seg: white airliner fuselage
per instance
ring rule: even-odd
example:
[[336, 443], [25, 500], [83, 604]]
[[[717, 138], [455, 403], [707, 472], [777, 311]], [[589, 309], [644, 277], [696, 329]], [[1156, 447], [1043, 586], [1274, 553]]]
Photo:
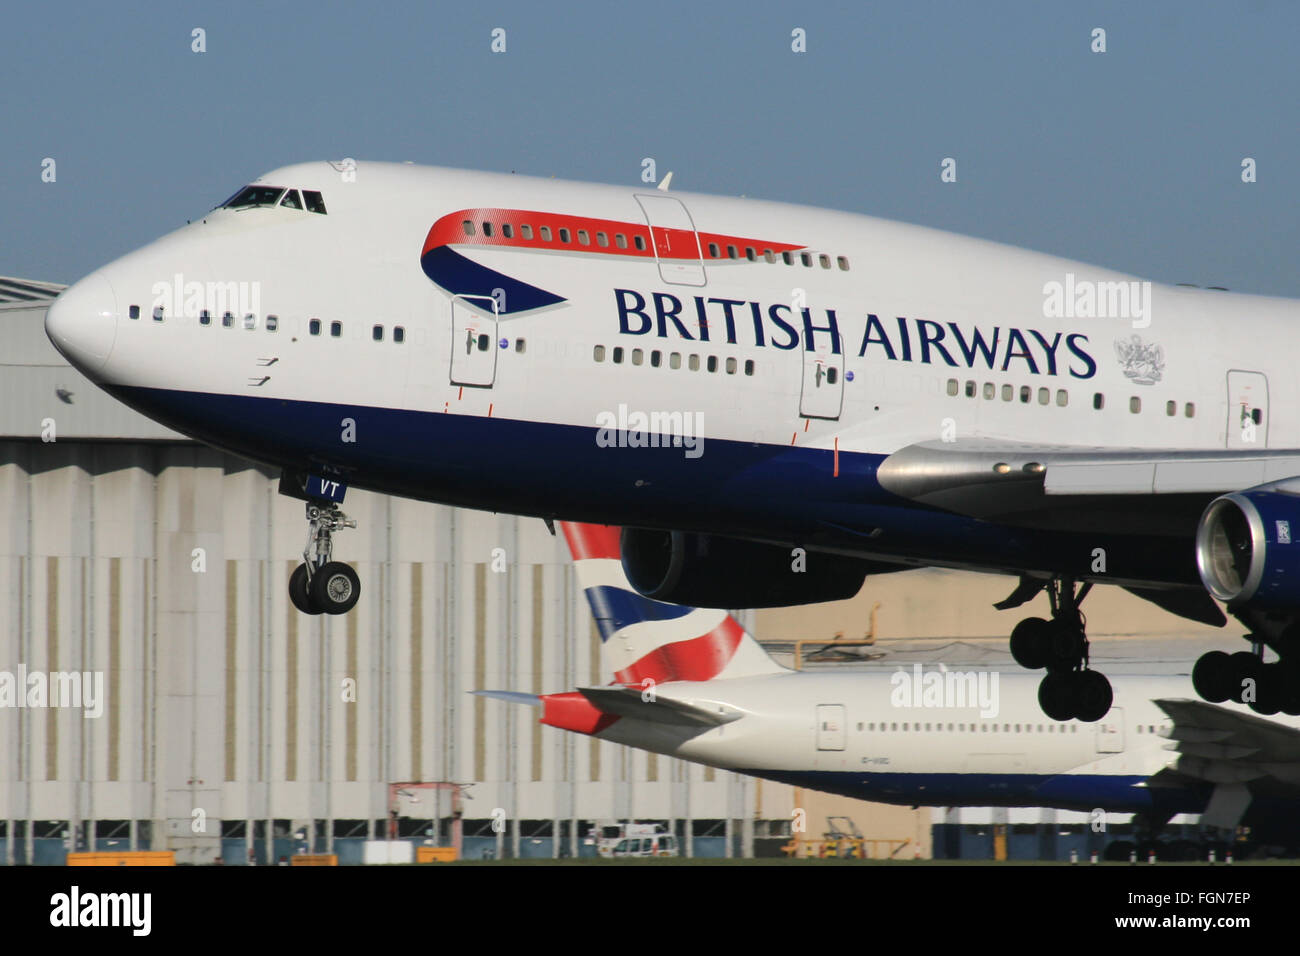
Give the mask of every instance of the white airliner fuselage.
[[[344, 526], [335, 506], [348, 484], [449, 504], [643, 528], [635, 587], [666, 600], [720, 607], [816, 601], [853, 594], [866, 573], [926, 564], [1021, 574], [1013, 606], [1050, 582], [1058, 624], [1073, 634], [1060, 662], [1077, 670], [1087, 663], [1076, 583], [1119, 583], [1187, 617], [1223, 623], [1210, 593], [1238, 613], [1300, 606], [1288, 555], [1294, 491], [1266, 483], [1300, 475], [1300, 420], [1290, 359], [1300, 336], [1300, 304], [1292, 300], [1165, 286], [1067, 260], [865, 216], [755, 200], [381, 163], [307, 163], [270, 172], [201, 219], [102, 268], [63, 293], [47, 314], [49, 336], [71, 361], [120, 399], [183, 433], [285, 471], [284, 489], [310, 500], [314, 545], [289, 589], [300, 609], [343, 613], [357, 601], [357, 575], [330, 557], [330, 533]], [[719, 536], [750, 545], [744, 580], [722, 580], [707, 569]], [[792, 546], [820, 556], [809, 574], [790, 578]], [[1035, 630], [1018, 659], [1034, 667], [1049, 638]], [[1262, 636], [1281, 654], [1291, 653], [1282, 624]], [[1217, 662], [1211, 684], [1235, 685], [1237, 671]]]

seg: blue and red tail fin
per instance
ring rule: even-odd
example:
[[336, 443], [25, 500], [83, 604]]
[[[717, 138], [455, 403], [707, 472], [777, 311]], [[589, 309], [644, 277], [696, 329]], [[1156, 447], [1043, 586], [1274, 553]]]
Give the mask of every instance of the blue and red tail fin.
[[699, 681], [782, 673], [788, 670], [778, 665], [727, 611], [674, 605], [644, 597], [633, 589], [623, 571], [620, 554], [620, 529], [616, 527], [561, 522], [576, 568], [579, 582], [586, 594], [602, 640], [603, 677], [615, 683], [641, 685], [645, 682]]

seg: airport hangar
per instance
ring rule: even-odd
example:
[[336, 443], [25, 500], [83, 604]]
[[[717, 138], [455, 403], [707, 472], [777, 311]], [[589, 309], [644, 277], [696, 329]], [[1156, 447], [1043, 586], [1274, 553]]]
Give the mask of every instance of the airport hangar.
[[[930, 856], [932, 830], [942, 856], [1056, 858], [1093, 846], [1082, 815], [1043, 810], [916, 810], [854, 801], [694, 765], [539, 725], [536, 710], [469, 695], [476, 688], [548, 693], [600, 683], [599, 640], [563, 541], [536, 520], [468, 511], [353, 490], [344, 508], [359, 524], [337, 538], [337, 557], [359, 568], [364, 590], [357, 609], [340, 617], [301, 615], [289, 604], [285, 584], [307, 537], [301, 502], [277, 494], [274, 473], [192, 442], [113, 401], [66, 363], [43, 334], [44, 311], [61, 285], [0, 277], [0, 615], [0, 673], [86, 672], [103, 674], [99, 717], [71, 707], [0, 707], [0, 863], [61, 863], [69, 850], [171, 849], [179, 862], [271, 863], [300, 852], [337, 853], [341, 862], [360, 862], [364, 841], [389, 838], [449, 846], [459, 829], [466, 858], [593, 855], [592, 827], [622, 820], [662, 821], [677, 834], [683, 853], [705, 857], [779, 855], [796, 807], [806, 810], [810, 838], [829, 816], [848, 817], [869, 841], [872, 855]], [[1006, 616], [980, 612], [1008, 588], [1007, 578], [928, 570], [870, 579], [857, 599], [811, 608], [741, 613], [741, 622], [779, 649], [795, 638], [859, 633], [879, 599], [887, 665], [892, 644], [908, 660], [944, 657], [946, 641], [910, 646], [907, 638], [966, 638], [985, 665], [1005, 666]], [[1112, 588], [1090, 601], [1094, 621], [1103, 605], [1128, 633], [1196, 629]]]

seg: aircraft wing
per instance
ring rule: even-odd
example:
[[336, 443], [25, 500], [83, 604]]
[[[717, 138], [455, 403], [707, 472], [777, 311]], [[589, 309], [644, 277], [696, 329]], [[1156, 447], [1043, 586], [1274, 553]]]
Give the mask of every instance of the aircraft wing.
[[1266, 718], [1240, 713], [1207, 702], [1183, 699], [1159, 699], [1154, 702], [1173, 720], [1173, 726], [1163, 733], [1173, 741], [1166, 747], [1179, 753], [1177, 763], [1153, 776], [1147, 784], [1152, 787], [1182, 787], [1193, 783], [1212, 784], [1212, 794], [1201, 821], [1209, 825], [1230, 828], [1238, 824], [1254, 796], [1266, 793], [1288, 799], [1300, 798], [1300, 730]]
[[878, 467], [877, 478], [883, 488], [913, 502], [1000, 523], [1058, 531], [1107, 531], [1184, 536], [1192, 534], [1205, 506], [1218, 495], [1300, 475], [1300, 452], [1294, 450], [1240, 449], [1206, 450], [1136, 450], [1044, 445], [987, 439], [968, 439], [951, 442], [926, 442], [907, 446], [887, 457]]
[[607, 686], [580, 688], [579, 692], [597, 708], [606, 713], [653, 722], [700, 728], [712, 728], [735, 720], [743, 716], [741, 711], [722, 705], [708, 707], [675, 700], [657, 694], [648, 700], [642, 690], [634, 687]]

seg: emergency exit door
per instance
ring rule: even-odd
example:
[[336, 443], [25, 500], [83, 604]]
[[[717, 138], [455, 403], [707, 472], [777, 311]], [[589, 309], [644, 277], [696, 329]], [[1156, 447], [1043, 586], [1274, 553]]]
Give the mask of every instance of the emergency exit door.
[[1230, 370], [1227, 374], [1228, 398], [1228, 416], [1226, 434], [1228, 449], [1267, 448], [1268, 412], [1268, 386], [1266, 376], [1260, 372], [1236, 370]]
[[497, 354], [497, 302], [492, 296], [456, 295], [451, 300], [452, 317], [450, 379], [452, 385], [491, 387], [494, 383]]
[[642, 209], [651, 233], [653, 248], [662, 281], [679, 285], [704, 286], [706, 282], [699, 241], [692, 218], [683, 203], [676, 198], [662, 194], [652, 195], [639, 195], [635, 197]]
[[800, 411], [801, 417], [836, 420], [840, 417], [843, 397], [844, 377], [843, 354], [837, 354], [832, 341], [832, 334], [828, 332], [814, 338], [814, 346], [810, 351], [806, 332], [801, 351], [803, 366]]
[[818, 751], [844, 751], [846, 743], [846, 718], [844, 705], [816, 705], [816, 742]]

